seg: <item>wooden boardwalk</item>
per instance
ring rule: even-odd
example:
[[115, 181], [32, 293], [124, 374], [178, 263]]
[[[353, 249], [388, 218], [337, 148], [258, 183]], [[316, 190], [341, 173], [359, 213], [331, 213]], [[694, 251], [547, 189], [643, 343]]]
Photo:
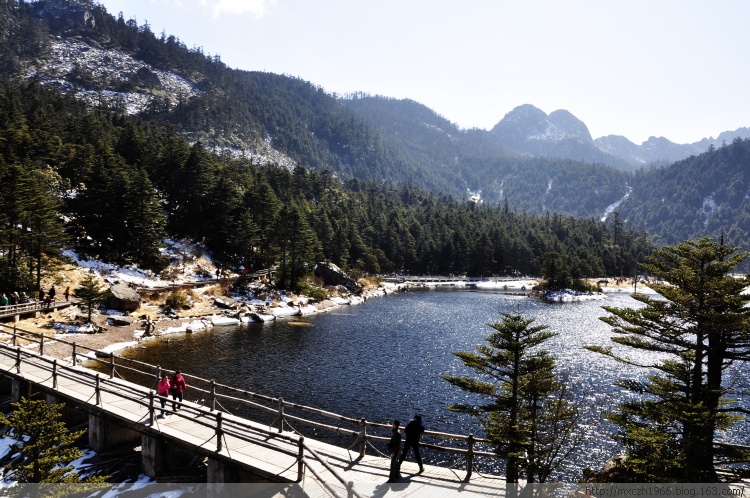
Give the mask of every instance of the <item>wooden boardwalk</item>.
[[0, 343], [0, 370], [4, 376], [25, 380], [68, 399], [86, 406], [89, 412], [101, 412], [141, 432], [176, 441], [200, 455], [251, 469], [278, 482], [298, 483], [306, 496], [383, 496], [454, 496], [458, 491], [464, 496], [496, 496], [504, 491], [504, 480], [496, 476], [490, 477], [474, 474], [470, 481], [464, 481], [465, 472], [426, 464], [424, 473], [418, 475], [416, 463], [405, 461], [402, 467], [402, 482], [388, 485], [389, 460], [380, 455], [366, 455], [360, 459], [358, 452], [303, 437], [297, 434], [214, 410], [205, 406], [185, 401], [180, 410], [162, 416], [158, 399], [151, 390], [131, 382], [39, 354], [26, 349]]
[[9, 317], [18, 316], [34, 313], [40, 313], [66, 307], [77, 303], [71, 300], [57, 300], [48, 304], [41, 301], [32, 300], [26, 303], [13, 305], [0, 306], [0, 319]]

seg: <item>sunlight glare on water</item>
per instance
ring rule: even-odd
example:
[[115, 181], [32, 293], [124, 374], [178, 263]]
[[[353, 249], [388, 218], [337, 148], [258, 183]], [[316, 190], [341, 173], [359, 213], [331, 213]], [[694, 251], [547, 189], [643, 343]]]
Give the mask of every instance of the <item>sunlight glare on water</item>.
[[416, 412], [422, 413], [428, 429], [461, 434], [483, 434], [475, 419], [448, 411], [448, 405], [461, 402], [476, 404], [478, 399], [441, 380], [441, 375], [473, 375], [452, 352], [472, 350], [494, 331], [486, 324], [501, 322], [500, 312], [518, 312], [537, 321], [533, 325], [546, 325], [557, 335], [544, 345], [555, 356], [560, 372], [568, 377], [577, 394], [583, 413], [582, 428], [585, 432], [582, 446], [572, 458], [569, 467], [556, 477], [568, 481], [578, 479], [583, 467], [600, 468], [617, 449], [609, 435], [614, 429], [603, 418], [603, 413], [614, 408], [626, 396], [622, 389], [613, 386], [613, 381], [625, 377], [642, 380], [647, 373], [584, 349], [585, 345], [612, 345], [610, 327], [598, 318], [606, 314], [601, 306], [634, 307], [640, 305], [625, 293], [609, 295], [607, 299], [569, 303], [547, 303], [531, 298], [484, 291], [431, 290], [409, 292], [368, 301], [362, 305], [345, 307], [330, 313], [300, 317], [307, 326], [290, 325], [290, 320], [234, 327], [220, 327], [179, 338], [153, 341], [146, 349], [128, 352], [132, 357], [170, 369], [180, 368], [197, 376], [267, 395], [374, 422], [388, 422], [394, 418], [406, 421]]

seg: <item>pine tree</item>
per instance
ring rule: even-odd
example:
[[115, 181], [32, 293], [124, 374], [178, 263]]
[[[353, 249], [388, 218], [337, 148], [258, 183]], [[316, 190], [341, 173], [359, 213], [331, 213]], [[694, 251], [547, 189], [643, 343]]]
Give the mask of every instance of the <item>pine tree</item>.
[[[84, 434], [85, 430], [70, 432], [60, 418], [65, 404], [48, 405], [44, 400], [30, 400], [24, 397], [18, 403], [13, 403], [14, 411], [8, 418], [0, 413], [0, 422], [9, 426], [14, 437], [18, 442], [13, 445], [14, 450], [23, 456], [19, 464], [6, 467], [6, 476], [19, 483], [106, 483], [107, 476], [98, 476], [83, 478], [68, 464], [84, 455], [75, 443]], [[40, 489], [40, 496], [48, 495]], [[55, 488], [46, 488], [51, 492]]]
[[735, 278], [730, 274], [749, 255], [707, 237], [662, 248], [642, 266], [661, 283], [650, 285], [662, 298], [635, 293], [632, 297], [646, 306], [639, 309], [604, 307], [611, 315], [602, 318], [617, 334], [612, 341], [635, 350], [659, 353], [661, 360], [645, 363], [613, 351], [611, 347], [589, 346], [590, 350], [610, 356], [625, 363], [653, 369], [646, 382], [623, 381], [618, 384], [636, 393], [636, 398], [619, 406], [619, 411], [610, 415], [610, 419], [622, 427], [617, 439], [623, 443], [627, 452], [625, 461], [614, 471], [615, 479], [640, 482], [662, 480], [689, 482], [715, 482], [717, 478], [714, 462], [719, 453], [714, 442], [715, 431], [729, 427], [738, 418], [728, 398], [729, 388], [722, 382], [724, 371], [734, 363], [750, 361], [750, 297], [742, 292], [750, 282], [747, 278]]
[[506, 458], [506, 479], [508, 483], [517, 483], [524, 468], [528, 482], [544, 482], [551, 472], [563, 464], [564, 459], [575, 446], [577, 441], [574, 431], [577, 421], [577, 408], [569, 402], [565, 384], [559, 381], [554, 371], [555, 361], [547, 352], [536, 348], [556, 334], [546, 331], [546, 325], [531, 326], [535, 320], [523, 318], [520, 314], [502, 313], [502, 322], [488, 325], [496, 331], [485, 339], [487, 344], [477, 345], [477, 353], [463, 352], [454, 353], [465, 365], [473, 370], [479, 377], [445, 375], [441, 378], [466, 391], [487, 399], [488, 403], [477, 406], [464, 404], [450, 405], [450, 410], [475, 416], [480, 420], [496, 453]]
[[59, 203], [52, 191], [52, 182], [60, 179], [50, 168], [34, 168], [24, 178], [25, 187], [21, 190], [25, 192], [25, 208], [21, 218], [21, 223], [23, 227], [22, 245], [29, 256], [29, 271], [35, 271], [34, 280], [36, 289], [40, 289], [43, 272], [49, 269], [50, 262], [59, 257], [66, 240], [59, 214]]
[[74, 289], [73, 295], [81, 300], [87, 310], [87, 319], [90, 323], [93, 307], [102, 302], [107, 292], [100, 288], [98, 282], [92, 274], [88, 274], [81, 282], [80, 287]]
[[165, 233], [166, 219], [158, 196], [145, 170], [139, 168], [132, 174], [126, 191], [125, 210], [124, 216], [126, 221], [127, 233], [126, 241], [128, 249], [127, 254], [134, 263], [158, 273], [168, 265], [168, 261], [160, 254], [159, 249]]
[[319, 244], [307, 221], [298, 205], [292, 204], [282, 209], [277, 226], [276, 233], [277, 244], [280, 249], [280, 266], [277, 275], [277, 285], [282, 288], [297, 290], [302, 278], [309, 270], [314, 262], [314, 257]]

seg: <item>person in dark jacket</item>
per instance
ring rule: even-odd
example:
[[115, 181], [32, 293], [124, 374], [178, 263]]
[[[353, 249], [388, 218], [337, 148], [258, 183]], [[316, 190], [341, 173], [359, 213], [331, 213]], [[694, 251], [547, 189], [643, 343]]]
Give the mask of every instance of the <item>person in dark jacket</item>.
[[[170, 389], [169, 391], [173, 398], [172, 405], [172, 410], [176, 411], [182, 406], [183, 398], [183, 394], [187, 387], [185, 380], [180, 370], [177, 370], [170, 380]], [[179, 405], [177, 402], [179, 399]]]
[[401, 464], [405, 458], [410, 448], [412, 448], [414, 452], [416, 460], [419, 466], [419, 473], [421, 474], [424, 470], [419, 448], [420, 437], [425, 430], [425, 428], [422, 422], [422, 416], [419, 414], [415, 414], [414, 418], [409, 421], [405, 427], [405, 442], [404, 447], [399, 459], [399, 470]]
[[401, 435], [399, 431], [400, 421], [394, 420], [392, 424], [392, 435], [387, 447], [391, 460], [390, 466], [389, 483], [398, 482], [401, 476], [399, 472], [399, 462], [398, 457], [401, 444]]

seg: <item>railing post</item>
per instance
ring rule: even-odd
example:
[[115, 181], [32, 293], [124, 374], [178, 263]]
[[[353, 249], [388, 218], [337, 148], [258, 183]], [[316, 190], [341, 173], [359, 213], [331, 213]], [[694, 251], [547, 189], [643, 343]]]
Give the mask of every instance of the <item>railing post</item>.
[[217, 412], [216, 417], [216, 427], [217, 447], [216, 452], [218, 453], [222, 451], [222, 438], [223, 434], [222, 423], [222, 412]]
[[13, 327], [13, 331], [12, 344], [14, 347], [17, 346], [17, 328], [15, 324]]
[[300, 436], [298, 440], [298, 471], [297, 482], [302, 482], [304, 471], [304, 436]]
[[209, 406], [211, 411], [214, 411], [216, 408], [216, 400], [215, 391], [216, 387], [214, 378], [210, 382], [210, 391]]
[[349, 498], [353, 498], [354, 496], [354, 484], [352, 481], [348, 481], [346, 486], [347, 490], [347, 497]]
[[72, 366], [76, 366], [76, 344], [74, 341], [72, 344]]
[[284, 403], [283, 398], [280, 397], [278, 400], [278, 431], [279, 433], [283, 432], [284, 414]]
[[57, 359], [53, 360], [52, 374], [52, 378], [53, 386], [52, 384], [53, 389], [57, 389]]
[[150, 425], [152, 425], [153, 427], [154, 421], [155, 410], [154, 407], [154, 392], [153, 390], [149, 390], [149, 417]]
[[156, 382], [157, 388], [158, 386], [158, 384], [161, 379], [161, 369], [160, 365], [157, 365], [156, 378]]
[[109, 371], [110, 379], [114, 378], [115, 365], [114, 364], [114, 353], [110, 351], [109, 366]]
[[474, 454], [474, 444], [475, 442], [473, 434], [469, 434], [467, 438], [467, 456], [466, 454], [467, 462], [467, 473], [465, 481], [469, 481], [471, 477], [473, 472]]
[[16, 351], [16, 372], [20, 374], [21, 368], [21, 348], [17, 346]]
[[39, 354], [42, 355], [44, 354], [44, 335], [42, 334], [40, 334], [40, 341], [39, 350]]
[[366, 419], [362, 418], [360, 421], [360, 431], [359, 435], [360, 441], [360, 453], [359, 458], [361, 459], [365, 457], [366, 451], [367, 440], [366, 423]]
[[100, 375], [101, 374], [97, 373], [95, 379], [95, 392], [96, 398], [95, 403], [98, 407], [101, 403], [100, 382]]

